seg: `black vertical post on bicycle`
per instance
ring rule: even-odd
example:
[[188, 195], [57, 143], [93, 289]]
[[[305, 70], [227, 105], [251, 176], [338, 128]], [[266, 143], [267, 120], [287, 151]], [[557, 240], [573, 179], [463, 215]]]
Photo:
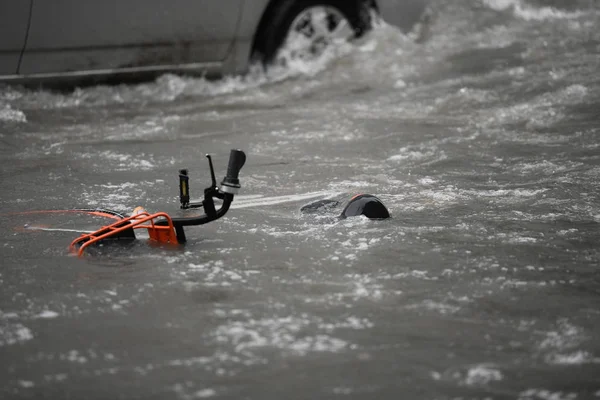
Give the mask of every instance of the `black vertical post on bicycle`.
[[214, 171], [214, 167], [212, 161], [212, 157], [208, 154], [206, 154], [206, 158], [208, 159], [211, 178], [211, 185], [204, 190], [204, 199], [202, 203], [206, 216], [211, 219], [216, 219], [217, 212], [215, 206], [213, 198], [221, 198], [217, 185]]
[[189, 192], [189, 178], [187, 169], [181, 169], [179, 172], [179, 178], [180, 200], [180, 209], [184, 209], [188, 208], [190, 199]]

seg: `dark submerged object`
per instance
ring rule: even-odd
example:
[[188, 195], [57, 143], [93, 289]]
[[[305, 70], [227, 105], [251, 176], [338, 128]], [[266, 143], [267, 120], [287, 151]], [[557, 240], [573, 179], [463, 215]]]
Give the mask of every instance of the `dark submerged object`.
[[380, 199], [375, 196], [368, 194], [359, 194], [350, 199], [350, 200], [342, 212], [341, 217], [344, 218], [354, 216], [363, 215], [370, 219], [385, 219], [390, 217], [389, 211], [387, 209], [383, 204]]
[[343, 209], [339, 215], [339, 218], [344, 218], [363, 215], [371, 219], [385, 219], [390, 218], [390, 213], [380, 199], [375, 196], [368, 194], [360, 194], [354, 196], [348, 200], [324, 199], [313, 202], [302, 207], [300, 211], [306, 214], [320, 214], [322, 215], [331, 214], [343, 206]]

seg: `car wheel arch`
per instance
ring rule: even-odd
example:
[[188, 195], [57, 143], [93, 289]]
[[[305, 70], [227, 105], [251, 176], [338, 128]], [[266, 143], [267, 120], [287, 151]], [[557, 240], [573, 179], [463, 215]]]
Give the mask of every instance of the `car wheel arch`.
[[[289, 0], [271, 0], [265, 9], [253, 36], [250, 55], [250, 60], [253, 64], [261, 59], [259, 47], [264, 38], [265, 32], [267, 31], [267, 27], [271, 18], [278, 9]], [[379, 10], [376, 0], [348, 0], [353, 2], [358, 6], [364, 6], [370, 9]]]

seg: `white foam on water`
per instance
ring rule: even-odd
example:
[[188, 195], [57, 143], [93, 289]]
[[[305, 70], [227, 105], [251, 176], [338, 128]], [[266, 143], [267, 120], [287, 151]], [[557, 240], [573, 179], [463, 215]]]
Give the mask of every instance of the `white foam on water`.
[[163, 180], [158, 179], [153, 181], [146, 181], [115, 183], [109, 182], [102, 184], [86, 185], [85, 189], [81, 190], [81, 199], [77, 201], [83, 207], [100, 207], [126, 213], [130, 213], [136, 207], [140, 205], [140, 201], [146, 197], [148, 189], [154, 186], [165, 184]]
[[550, 174], [567, 171], [568, 169], [572, 169], [582, 165], [581, 163], [563, 162], [559, 163], [546, 160], [541, 160], [543, 161], [531, 162], [517, 163], [510, 168], [516, 172], [525, 175], [532, 173], [538, 173], [540, 172]]
[[295, 316], [253, 319], [246, 321], [232, 321], [217, 328], [214, 333], [215, 338], [218, 343], [225, 343], [234, 347], [236, 353], [249, 354], [264, 348], [274, 348], [290, 352], [297, 355], [305, 355], [311, 352], [338, 352], [350, 347], [349, 343], [341, 339], [325, 334], [306, 335], [303, 331], [314, 325], [316, 318], [305, 315], [299, 317]]
[[243, 284], [247, 282], [248, 272], [243, 270], [235, 270], [228, 266], [221, 260], [216, 260], [201, 264], [188, 263], [188, 272], [193, 273], [203, 273], [202, 283], [192, 282], [184, 282], [184, 287], [189, 290], [191, 290], [198, 285], [211, 286], [230, 286], [233, 284]]
[[600, 357], [594, 357], [591, 353], [584, 351], [579, 350], [572, 353], [560, 354], [552, 354], [547, 357], [546, 360], [549, 364], [562, 365], [571, 365], [594, 364], [600, 364]]
[[82, 203], [86, 205], [86, 207], [101, 207], [122, 212], [130, 212], [132, 207], [131, 204], [138, 198], [126, 193], [106, 193], [90, 191], [91, 192], [85, 191], [82, 194]]
[[327, 186], [336, 192], [330, 192], [329, 196], [334, 196], [337, 194], [341, 194], [346, 192], [353, 191], [357, 190], [357, 188], [363, 188], [368, 187], [373, 185], [373, 182], [364, 181], [358, 180], [339, 180], [341, 181], [330, 182]]
[[328, 332], [332, 332], [337, 329], [343, 328], [348, 329], [362, 330], [372, 328], [375, 326], [369, 319], [351, 316], [340, 322], [328, 323], [320, 323], [319, 328], [324, 330]]
[[19, 380], [18, 383], [22, 388], [32, 388], [36, 385], [35, 384], [33, 381], [25, 380]]
[[135, 189], [140, 188], [138, 187], [142, 184], [151, 185], [154, 183], [153, 182], [146, 181], [142, 182], [135, 182], [137, 183], [129, 182], [125, 182], [118, 184], [114, 184], [110, 182], [104, 184], [96, 185], [100, 187], [100, 188], [112, 190], [123, 191]]
[[438, 302], [430, 299], [426, 299], [420, 303], [405, 306], [406, 309], [413, 310], [424, 310], [433, 311], [445, 315], [449, 314], [453, 314], [459, 311], [461, 307], [457, 306]]
[[88, 362], [88, 357], [85, 356], [78, 351], [76, 350], [70, 350], [69, 352], [60, 356], [59, 359], [68, 361], [73, 363], [84, 364]]
[[446, 380], [455, 382], [460, 386], [466, 386], [474, 388], [480, 388], [487, 387], [493, 384], [504, 380], [504, 375], [498, 366], [493, 363], [484, 362], [476, 364], [452, 367], [441, 373], [433, 370], [430, 374], [432, 378], [437, 381], [442, 380]]
[[531, 388], [533, 389], [528, 389], [519, 393], [518, 400], [574, 400], [578, 398], [578, 394], [574, 392], [570, 392], [554, 391], [549, 390], [540, 388]]
[[497, 95], [492, 91], [477, 89], [466, 87], [462, 87], [455, 92], [435, 99], [434, 103], [438, 112], [463, 112], [469, 109], [473, 110], [474, 107], [481, 108], [486, 104], [497, 100]]
[[[541, 239], [534, 237], [528, 236], [515, 232], [498, 232], [491, 235], [486, 236], [486, 239], [492, 241], [500, 241], [505, 243], [514, 244], [531, 244], [536, 243]], [[510, 283], [516, 286], [520, 285], [519, 281], [511, 281]]]
[[193, 395], [193, 397], [198, 398], [207, 398], [215, 396], [218, 393], [213, 389], [201, 389], [203, 390], [196, 391]]
[[461, 195], [468, 195], [468, 197], [497, 199], [495, 200], [506, 199], [512, 202], [525, 200], [537, 197], [549, 190], [550, 189], [522, 189], [500, 189], [478, 190], [460, 190]]
[[112, 141], [121, 142], [128, 139], [155, 138], [155, 137], [164, 138], [168, 135], [166, 124], [167, 125], [169, 121], [166, 117], [160, 120], [156, 119], [141, 121], [137, 121], [133, 123], [120, 123], [115, 126], [106, 128], [101, 137], [102, 142]]
[[[356, 301], [364, 300], [379, 301], [388, 293], [384, 291], [384, 286], [380, 283], [376, 277], [365, 274], [359, 274], [352, 273], [343, 275], [347, 280], [343, 291], [336, 291], [325, 296], [329, 304], [346, 304], [349, 299]], [[349, 257], [340, 258], [340, 261], [348, 263], [350, 268], [358, 257], [356, 253], [352, 253]]]
[[136, 170], [151, 170], [155, 168], [155, 163], [152, 155], [138, 154], [135, 158], [132, 154], [127, 154], [111, 151], [103, 151], [97, 154], [102, 159], [106, 160], [110, 162], [111, 169], [123, 171]]
[[573, 12], [566, 12], [553, 7], [534, 7], [523, 3], [523, 0], [483, 0], [483, 3], [494, 10], [501, 11], [509, 10], [513, 12], [515, 16], [528, 21], [539, 21], [559, 19], [574, 19], [585, 15], [583, 11]]
[[34, 337], [30, 329], [23, 325], [19, 323], [12, 323], [5, 321], [0, 320], [0, 347], [23, 343], [27, 341], [32, 340]]
[[173, 385], [173, 389], [178, 398], [185, 400], [201, 399], [214, 397], [218, 394], [216, 390], [211, 388], [203, 388], [198, 390], [192, 382], [188, 381], [184, 383], [180, 383]]
[[557, 330], [548, 332], [546, 333], [546, 337], [539, 343], [538, 347], [542, 350], [568, 350], [579, 345], [586, 337], [582, 329], [572, 324], [566, 319], [560, 319], [557, 324]]
[[431, 178], [432, 177], [427, 177], [425, 178], [420, 178], [418, 181], [419, 185], [421, 185], [423, 186], [436, 184], [437, 182], [436, 180]]
[[425, 152], [419, 151], [410, 150], [407, 148], [401, 148], [399, 154], [393, 155], [387, 158], [390, 161], [403, 161], [407, 160], [412, 161], [418, 161], [432, 157], [436, 154], [433, 150]]
[[56, 312], [51, 310], [44, 310], [36, 316], [37, 318], [46, 319], [51, 319], [55, 318], [59, 316], [59, 313]]
[[[354, 301], [364, 298], [378, 300], [382, 298], [383, 294], [381, 289], [383, 285], [361, 282], [363, 281], [354, 282], [354, 289], [350, 296]], [[350, 259], [356, 259], [354, 257]]]
[[557, 324], [557, 330], [546, 332], [544, 337], [537, 345], [538, 350], [548, 364], [557, 365], [571, 365], [594, 364], [600, 363], [600, 358], [587, 351], [580, 348], [589, 337], [581, 328], [572, 324], [566, 319], [560, 319]]
[[[575, 105], [583, 103], [588, 95], [588, 90], [586, 86], [579, 84], [574, 84], [562, 88], [552, 92], [547, 92], [532, 99], [506, 107], [494, 107], [482, 112], [479, 117], [477, 124], [485, 128], [491, 128], [506, 124], [523, 123], [526, 127], [531, 129], [548, 127], [553, 125], [562, 120], [566, 117], [564, 110], [565, 106]], [[521, 139], [527, 141], [527, 137]]]
[[[351, 237], [339, 243], [343, 247], [338, 255], [342, 253], [348, 254], [346, 253], [353, 250], [357, 251], [363, 251], [377, 245], [381, 243], [381, 238], [377, 237], [373, 238], [361, 237]], [[358, 220], [361, 222], [365, 222], [369, 221], [367, 217], [360, 216]], [[357, 224], [352, 224], [353, 227]]]
[[393, 274], [380, 274], [377, 278], [387, 280], [396, 279], [403, 279], [412, 278], [412, 279], [428, 281], [438, 279], [435, 277], [431, 277], [428, 271], [416, 270], [412, 270], [408, 272], [401, 272]]
[[13, 109], [10, 104], [4, 105], [3, 107], [0, 103], [0, 122], [12, 122], [23, 123], [27, 122], [26, 114], [22, 111], [17, 109]]
[[503, 378], [503, 373], [492, 364], [480, 364], [469, 368], [466, 373], [466, 375], [464, 378], [463, 383], [468, 386], [483, 386], [495, 381], [501, 381]]

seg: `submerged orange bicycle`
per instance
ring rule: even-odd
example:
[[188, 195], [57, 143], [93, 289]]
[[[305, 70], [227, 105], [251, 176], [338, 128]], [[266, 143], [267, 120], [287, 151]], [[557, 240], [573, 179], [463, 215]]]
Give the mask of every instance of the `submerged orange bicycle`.
[[[79, 256], [83, 255], [86, 247], [107, 239], [135, 239], [135, 229], [147, 229], [150, 240], [160, 243], [181, 244], [186, 242], [184, 227], [205, 224], [223, 217], [229, 209], [234, 197], [240, 189], [239, 173], [246, 160], [246, 155], [242, 150], [231, 149], [228, 167], [226, 175], [219, 186], [217, 186], [211, 155], [207, 155], [211, 174], [211, 185], [204, 190], [204, 199], [200, 202], [190, 202], [188, 170], [184, 169], [179, 171], [179, 181], [180, 205], [181, 209], [203, 208], [205, 214], [191, 217], [172, 217], [165, 212], [149, 213], [141, 207], [137, 207], [131, 215], [127, 217], [109, 210], [92, 210], [88, 212], [108, 214], [117, 221], [95, 231], [86, 233], [75, 239], [69, 247], [72, 252], [76, 252]], [[222, 201], [218, 210], [215, 205], [215, 198]]]

